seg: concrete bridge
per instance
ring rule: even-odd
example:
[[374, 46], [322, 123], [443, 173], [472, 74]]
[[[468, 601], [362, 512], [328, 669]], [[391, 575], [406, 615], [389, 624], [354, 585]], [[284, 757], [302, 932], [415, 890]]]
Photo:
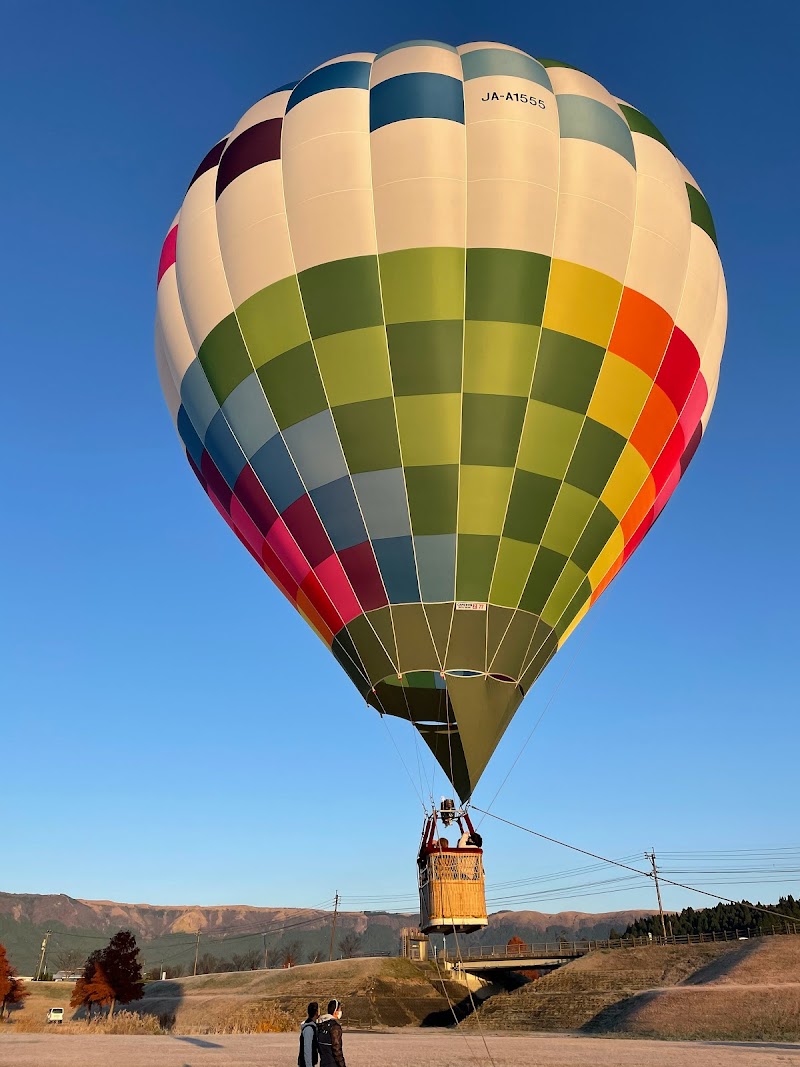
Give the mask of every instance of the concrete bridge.
[[464, 946], [459, 956], [454, 957], [452, 953], [443, 954], [438, 957], [453, 966], [480, 977], [489, 977], [490, 972], [506, 971], [533, 970], [546, 973], [577, 958], [599, 947], [607, 947], [607, 942], [584, 941], [580, 942], [561, 942], [534, 944], [517, 944], [494, 946], [480, 946], [473, 949]]
[[800, 935], [800, 924], [787, 922], [783, 929], [773, 928], [767, 931], [753, 929], [658, 937], [645, 937], [547, 942], [531, 944], [515, 943], [492, 946], [471, 946], [463, 939], [459, 945], [461, 952], [455, 955], [451, 952], [442, 954], [438, 957], [470, 974], [482, 977], [492, 971], [535, 970], [545, 973], [591, 952], [599, 950], [621, 950], [646, 946], [700, 944], [709, 942], [747, 940], [758, 937], [781, 935]]

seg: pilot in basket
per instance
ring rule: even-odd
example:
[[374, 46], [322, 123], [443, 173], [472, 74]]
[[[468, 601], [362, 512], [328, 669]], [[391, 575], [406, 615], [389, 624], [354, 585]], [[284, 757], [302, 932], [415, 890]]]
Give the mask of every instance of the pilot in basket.
[[[471, 933], [487, 926], [482, 841], [481, 835], [476, 832], [466, 809], [456, 809], [453, 799], [443, 799], [439, 809], [434, 808], [425, 820], [418, 857], [420, 903], [420, 925], [423, 933]], [[447, 838], [438, 836], [439, 821], [445, 829], [456, 823], [461, 833], [457, 844], [452, 846]]]

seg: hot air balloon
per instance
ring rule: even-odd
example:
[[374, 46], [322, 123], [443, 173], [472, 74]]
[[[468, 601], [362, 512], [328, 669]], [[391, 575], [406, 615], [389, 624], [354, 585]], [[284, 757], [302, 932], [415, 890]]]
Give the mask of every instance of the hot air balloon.
[[[702, 192], [651, 120], [578, 69], [501, 44], [412, 41], [382, 52], [341, 55], [260, 99], [202, 159], [165, 241], [158, 270], [157, 357], [161, 383], [192, 469], [218, 511], [267, 574], [324, 641], [369, 706], [413, 723], [465, 803], [528, 689], [647, 534], [694, 456], [714, 402], [726, 325], [726, 294], [712, 217]], [[426, 826], [420, 863], [438, 849]]]

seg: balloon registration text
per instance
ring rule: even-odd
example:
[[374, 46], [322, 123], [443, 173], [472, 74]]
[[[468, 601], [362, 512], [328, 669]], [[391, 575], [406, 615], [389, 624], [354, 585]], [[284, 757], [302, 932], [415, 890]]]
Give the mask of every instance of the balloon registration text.
[[481, 98], [481, 102], [506, 101], [513, 101], [528, 104], [531, 106], [537, 106], [542, 109], [547, 109], [544, 100], [531, 96], [525, 93], [500, 92], [489, 92]]

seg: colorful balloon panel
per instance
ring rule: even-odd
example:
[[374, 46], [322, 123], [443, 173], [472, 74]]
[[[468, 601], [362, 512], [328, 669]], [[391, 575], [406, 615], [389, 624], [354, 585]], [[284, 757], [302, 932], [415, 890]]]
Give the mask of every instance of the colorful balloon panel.
[[260, 100], [202, 160], [165, 242], [158, 270], [157, 355], [163, 389], [195, 476], [249, 552], [324, 641], [370, 705], [414, 723], [463, 799], [469, 796], [524, 694], [651, 527], [695, 453], [713, 402], [725, 335], [726, 295], [711, 213], [701, 192], [650, 120], [579, 70], [502, 45], [411, 42], [380, 53], [341, 56]]

